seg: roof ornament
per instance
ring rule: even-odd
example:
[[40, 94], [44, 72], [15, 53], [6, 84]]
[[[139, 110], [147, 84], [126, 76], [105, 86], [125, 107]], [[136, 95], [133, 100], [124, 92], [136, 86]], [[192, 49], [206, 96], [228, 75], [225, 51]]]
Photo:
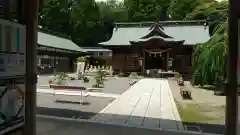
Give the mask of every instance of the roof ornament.
[[160, 24], [159, 20], [151, 26], [149, 30], [151, 30], [155, 28], [164, 30], [163, 26]]
[[206, 21], [204, 24], [204, 28], [206, 31], [208, 24]]
[[114, 29], [114, 31], [117, 31], [118, 29], [118, 25], [116, 25]]

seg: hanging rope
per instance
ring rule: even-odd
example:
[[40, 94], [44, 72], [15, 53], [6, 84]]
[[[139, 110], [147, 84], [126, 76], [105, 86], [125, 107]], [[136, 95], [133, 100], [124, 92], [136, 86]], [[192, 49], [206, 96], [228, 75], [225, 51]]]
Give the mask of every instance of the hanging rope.
[[171, 49], [167, 49], [162, 51], [157, 52], [151, 51], [144, 49], [145, 52], [146, 50], [147, 54], [148, 52], [150, 57], [153, 53], [154, 57], [155, 57], [159, 54], [161, 57], [163, 52], [164, 53], [170, 50]]

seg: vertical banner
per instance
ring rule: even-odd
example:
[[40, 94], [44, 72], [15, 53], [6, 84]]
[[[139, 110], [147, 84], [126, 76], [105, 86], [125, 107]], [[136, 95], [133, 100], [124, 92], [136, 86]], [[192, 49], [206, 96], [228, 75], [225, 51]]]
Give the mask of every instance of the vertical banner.
[[25, 61], [26, 43], [25, 26], [19, 24], [4, 20], [0, 20], [0, 41], [1, 45], [0, 50], [0, 135], [2, 135], [11, 131], [24, 125], [25, 111], [25, 81], [26, 59]]

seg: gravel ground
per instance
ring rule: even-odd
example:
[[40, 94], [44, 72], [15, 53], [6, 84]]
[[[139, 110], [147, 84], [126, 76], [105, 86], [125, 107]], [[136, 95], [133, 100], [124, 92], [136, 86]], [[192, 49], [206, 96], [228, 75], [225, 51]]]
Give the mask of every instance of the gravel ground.
[[[88, 97], [88, 100], [89, 104], [83, 105], [82, 105], [75, 103], [63, 103], [55, 102], [57, 98], [50, 94], [37, 93], [37, 114], [54, 116], [63, 117], [77, 118], [81, 117], [83, 119], [87, 119], [93, 116], [104, 108], [110, 103], [114, 100], [114, 98], [96, 97], [91, 97], [93, 96]], [[129, 83], [134, 79], [132, 79], [125, 77], [106, 77], [105, 86], [100, 92], [106, 93], [117, 94], [121, 94], [125, 92], [130, 86]], [[95, 85], [95, 80], [93, 77], [89, 77], [90, 82], [89, 83], [85, 83], [84, 84], [82, 80], [67, 80], [67, 84], [70, 85], [88, 87], [86, 88], [91, 88], [94, 83]], [[46, 76], [39, 76], [37, 85], [39, 89], [40, 88], [44, 85], [48, 85], [48, 80], [50, 80], [52, 76], [48, 76], [44, 75]], [[71, 99], [71, 101], [78, 101], [79, 96], [65, 96], [61, 97], [64, 98]]]
[[[38, 93], [37, 96], [37, 114], [55, 116], [61, 117], [76, 118], [80, 118], [87, 119], [99, 112], [104, 108], [110, 103], [114, 100], [114, 98], [92, 97], [88, 97], [87, 101], [88, 99], [89, 104], [82, 105], [78, 103], [62, 103], [56, 102], [56, 98], [53, 95], [49, 94]], [[78, 101], [79, 96], [63, 96], [64, 98], [68, 98], [72, 100], [73, 101]]]
[[[105, 93], [120, 94], [124, 93], [129, 87], [130, 87], [129, 82], [132, 82], [134, 79], [129, 78], [125, 77], [106, 77], [105, 85], [101, 92]], [[93, 86], [95, 83], [95, 79], [93, 77], [89, 77], [90, 82], [88, 83], [83, 83], [83, 81], [81, 80], [67, 80], [67, 83], [68, 85], [81, 86], [88, 88], [92, 88], [92, 84]], [[48, 76], [40, 76], [38, 80], [38, 85], [37, 83], [38, 88], [41, 88], [42, 85], [48, 85], [48, 80], [52, 77]]]
[[223, 134], [224, 132], [225, 111], [225, 97], [221, 96], [217, 96], [213, 95], [213, 91], [202, 89], [195, 87], [194, 87], [187, 81], [185, 82], [185, 86], [186, 88], [191, 90], [192, 100], [183, 100], [180, 94], [180, 88], [175, 80], [171, 79], [168, 79], [174, 97], [176, 102], [182, 105], [187, 107], [190, 106], [197, 106], [198, 110], [201, 115], [206, 116], [211, 118], [211, 120], [206, 120], [200, 123], [198, 122], [183, 122], [187, 125], [194, 126], [198, 126], [205, 132]]

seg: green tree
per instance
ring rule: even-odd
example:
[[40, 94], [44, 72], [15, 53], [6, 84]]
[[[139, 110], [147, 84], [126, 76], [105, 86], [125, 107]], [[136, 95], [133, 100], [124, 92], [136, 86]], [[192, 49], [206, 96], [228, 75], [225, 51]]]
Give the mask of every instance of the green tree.
[[109, 38], [112, 31], [110, 28], [112, 28], [112, 23], [107, 20], [101, 16], [99, 9], [97, 5], [94, 0], [70, 0], [72, 1], [66, 0], [43, 0], [40, 6], [39, 20], [39, 24], [43, 26], [44, 28], [70, 36], [72, 40], [76, 43], [81, 46], [88, 45], [92, 46], [101, 41], [104, 41]]
[[197, 6], [206, 4], [207, 3], [214, 1], [212, 0], [171, 0], [170, 4], [167, 10], [167, 14], [168, 14], [171, 20], [183, 20], [187, 15], [188, 14], [192, 12], [193, 12], [193, 11]]
[[210, 35], [213, 35], [217, 29], [214, 28], [218, 27], [218, 24], [225, 21], [227, 19], [228, 15], [228, 2], [224, 1], [223, 2], [219, 2], [213, 1], [214, 2], [205, 3], [200, 5], [195, 8], [193, 12], [189, 13], [185, 19], [188, 20], [208, 20], [209, 24], [210, 22], [210, 27], [209, 29]]
[[211, 39], [207, 42], [203, 44], [197, 45], [195, 49], [194, 50], [192, 62], [193, 66], [193, 71], [194, 71], [192, 83], [194, 84], [198, 84], [202, 85], [207, 84], [215, 84], [220, 78], [224, 78], [225, 77], [226, 69], [225, 64], [226, 66], [227, 44], [228, 39], [227, 28], [227, 18], [228, 3], [226, 2], [209, 2], [211, 3], [206, 3], [202, 5], [197, 6], [193, 12], [188, 14], [189, 15], [185, 18], [192, 19], [206, 19], [208, 20], [210, 24], [209, 29], [211, 36], [212, 34]]
[[[71, 31], [71, 26], [69, 25], [70, 13], [70, 4], [68, 1], [56, 0], [43, 0], [39, 11], [39, 24], [48, 29], [53, 31], [58, 32], [65, 34], [69, 34], [67, 33]], [[60, 14], [62, 15], [59, 15]]]
[[197, 45], [194, 51], [193, 58], [193, 63], [192, 61], [194, 71], [192, 83], [198, 85], [198, 84], [202, 85], [207, 84], [215, 84], [217, 80], [218, 81], [220, 77], [224, 77], [226, 69], [225, 66], [225, 60], [227, 49], [227, 42], [228, 38], [227, 33], [227, 22], [219, 25], [218, 29], [216, 31], [209, 41], [203, 44], [199, 45]]
[[124, 3], [125, 6], [128, 12], [128, 20], [131, 21], [150, 21], [163, 20], [163, 21], [167, 19], [168, 17], [166, 13], [166, 11], [169, 5], [169, 1], [167, 0], [125, 0]]

